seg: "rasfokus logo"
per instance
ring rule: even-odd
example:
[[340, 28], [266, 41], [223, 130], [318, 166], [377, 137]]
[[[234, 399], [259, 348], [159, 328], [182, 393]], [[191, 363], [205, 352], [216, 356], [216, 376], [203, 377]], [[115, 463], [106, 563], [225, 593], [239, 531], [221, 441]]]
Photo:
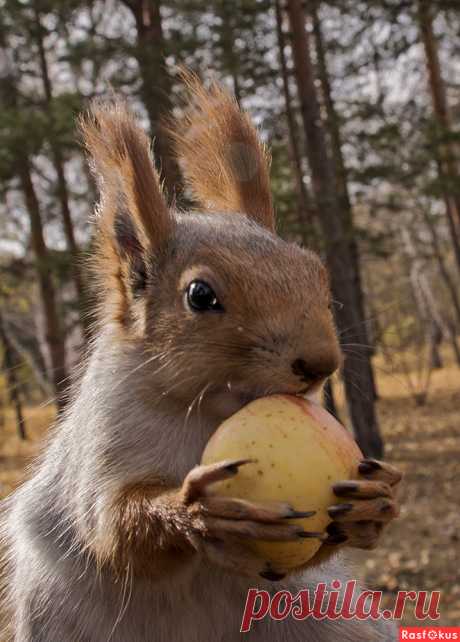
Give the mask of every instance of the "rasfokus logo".
[[414, 640], [412, 641], [425, 640], [429, 642], [434, 641], [453, 641], [457, 640], [460, 641], [460, 627], [400, 627], [399, 634], [399, 642]]
[[[311, 618], [318, 620], [327, 619], [393, 619], [398, 620], [403, 617], [405, 609], [409, 606], [418, 620], [436, 620], [440, 617], [439, 612], [440, 592], [414, 591], [401, 591], [397, 594], [394, 609], [381, 609], [382, 599], [382, 591], [356, 591], [356, 581], [352, 580], [344, 584], [337, 579], [328, 586], [324, 583], [319, 583], [314, 590], [304, 588], [295, 594], [287, 590], [281, 590], [273, 594], [256, 588], [249, 589], [243, 614], [240, 631], [245, 634], [250, 631], [252, 623], [268, 618], [278, 621], [291, 617], [296, 620]], [[416, 640], [460, 640], [460, 637], [424, 637], [404, 637], [399, 639]]]

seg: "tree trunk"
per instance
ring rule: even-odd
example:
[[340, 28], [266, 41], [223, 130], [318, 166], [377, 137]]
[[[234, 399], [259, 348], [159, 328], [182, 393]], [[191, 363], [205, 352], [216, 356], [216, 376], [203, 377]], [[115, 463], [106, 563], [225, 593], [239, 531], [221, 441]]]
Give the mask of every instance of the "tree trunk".
[[438, 152], [436, 152], [436, 163], [438, 171], [438, 177], [443, 187], [443, 198], [445, 206], [445, 212], [452, 245], [457, 269], [460, 273], [460, 233], [455, 226], [456, 206], [454, 201], [444, 187], [447, 181], [444, 171], [442, 162]]
[[431, 353], [438, 348], [433, 346], [434, 340], [433, 331], [433, 325], [437, 326], [441, 332], [441, 336], [449, 336], [456, 361], [460, 365], [459, 357], [460, 353], [455, 332], [452, 324], [444, 319], [440, 309], [431, 285], [423, 269], [423, 263], [421, 259], [418, 255], [416, 247], [410, 231], [408, 227], [403, 227], [401, 230], [405, 253], [411, 262], [410, 279], [414, 296], [419, 312], [420, 317], [424, 323], [427, 336], [431, 349]]
[[443, 363], [439, 348], [442, 342], [443, 336], [442, 330], [439, 325], [436, 321], [432, 320], [430, 330], [430, 363], [431, 369], [439, 369], [443, 367]]
[[220, 0], [214, 4], [214, 11], [221, 21], [221, 26], [218, 32], [219, 38], [219, 43], [222, 50], [222, 69], [224, 73], [229, 73], [231, 77], [233, 86], [233, 91], [238, 102], [241, 103], [241, 88], [239, 76], [240, 66], [240, 62], [238, 54], [235, 50], [234, 42], [235, 38], [235, 19], [237, 20], [234, 5], [226, 0]]
[[430, 92], [432, 99], [434, 115], [439, 132], [443, 141], [438, 147], [439, 159], [438, 163], [439, 177], [442, 186], [451, 236], [458, 268], [460, 269], [460, 194], [459, 190], [460, 178], [453, 144], [448, 138], [451, 133], [451, 119], [444, 80], [442, 74], [437, 44], [433, 28], [433, 15], [431, 9], [431, 0], [418, 0], [418, 13], [420, 36], [424, 47]]
[[297, 209], [298, 219], [302, 233], [302, 238], [305, 243], [309, 238], [308, 230], [312, 231], [316, 227], [314, 226], [316, 215], [305, 184], [302, 166], [302, 158], [299, 146], [299, 140], [297, 124], [292, 106], [292, 98], [289, 83], [289, 75], [286, 58], [285, 49], [286, 44], [283, 28], [283, 18], [280, 4], [280, 0], [276, 0], [275, 3], [277, 35], [281, 73], [285, 103], [286, 118], [288, 127], [290, 154], [292, 161], [296, 187], [298, 205]]
[[[25, 147], [18, 145], [16, 159], [17, 173], [22, 191], [30, 224], [31, 243], [34, 254], [42, 307], [44, 315], [46, 342], [49, 351], [51, 376], [55, 393], [58, 410], [62, 409], [65, 404], [65, 392], [68, 382], [65, 359], [65, 345], [64, 338], [59, 321], [54, 285], [52, 277], [49, 255], [44, 239], [41, 215], [39, 204], [32, 179], [30, 163]], [[14, 70], [10, 67], [3, 76], [0, 86], [0, 95], [1, 103], [9, 109], [14, 109], [18, 107], [18, 95]], [[0, 49], [6, 49], [5, 32], [0, 29]]]
[[[18, 330], [10, 323], [8, 335], [9, 340], [14, 350], [18, 355], [28, 366], [32, 372], [37, 386], [43, 395], [49, 397], [52, 393], [52, 387], [48, 378], [48, 374], [45, 360], [41, 352], [38, 339], [35, 335], [32, 342], [30, 337], [26, 336], [23, 332], [18, 333]], [[32, 331], [36, 331], [35, 326]]]
[[460, 299], [458, 294], [457, 287], [448, 270], [440, 243], [436, 226], [431, 219], [429, 213], [422, 208], [421, 207], [425, 222], [430, 233], [432, 241], [432, 247], [435, 258], [437, 262], [440, 275], [450, 295], [453, 306], [458, 327], [460, 328]]
[[163, 131], [161, 125], [161, 118], [168, 112], [171, 105], [171, 81], [166, 69], [165, 54], [166, 47], [163, 33], [160, 0], [121, 0], [132, 12], [135, 20], [137, 35], [137, 44], [135, 53], [138, 63], [142, 82], [141, 89], [141, 96], [149, 116], [152, 135], [155, 139], [155, 157], [164, 179], [170, 201], [174, 199], [175, 195], [181, 184], [181, 175], [169, 137]]
[[312, 22], [317, 64], [318, 75], [320, 82], [327, 118], [327, 129], [329, 134], [331, 151], [332, 157], [335, 164], [336, 174], [343, 211], [348, 214], [352, 211], [347, 182], [347, 174], [342, 149], [342, 139], [340, 129], [339, 118], [337, 113], [332, 95], [332, 91], [327, 64], [324, 42], [318, 11], [317, 1], [313, 0], [308, 5], [310, 9], [310, 14]]
[[[343, 145], [340, 127], [340, 119], [335, 107], [329, 75], [326, 52], [323, 36], [321, 23], [318, 12], [318, 0], [312, 0], [309, 5], [313, 27], [318, 72], [327, 118], [326, 122], [330, 140], [331, 152], [335, 167], [335, 174], [337, 178], [340, 208], [348, 229], [353, 231], [353, 213], [348, 186], [348, 175], [342, 149]], [[356, 292], [359, 308], [359, 313], [362, 319], [366, 319], [366, 314], [363, 295], [363, 287], [359, 265], [359, 250], [355, 235], [353, 233], [349, 235], [348, 243], [353, 257], [353, 261], [356, 266], [355, 274], [356, 282]], [[355, 330], [360, 333], [360, 343], [370, 352], [369, 356], [375, 352], [375, 348], [370, 347], [371, 342], [366, 322], [364, 322]], [[378, 398], [373, 368], [371, 367], [372, 385], [374, 389], [373, 394], [374, 399]]]
[[460, 366], [460, 348], [458, 344], [457, 334], [455, 326], [448, 320], [447, 324], [449, 335], [449, 339], [451, 344], [455, 359], [457, 365]]
[[75, 239], [73, 223], [69, 203], [69, 195], [65, 175], [64, 162], [59, 144], [55, 138], [55, 121], [52, 102], [53, 94], [44, 44], [40, 12], [37, 6], [37, 0], [34, 0], [34, 8], [36, 25], [36, 40], [38, 48], [41, 74], [45, 98], [46, 114], [49, 120], [50, 130], [49, 142], [51, 149], [54, 167], [57, 179], [57, 194], [60, 206], [62, 222], [66, 241], [67, 249], [71, 255], [73, 280], [78, 302], [80, 321], [85, 344], [89, 343], [90, 338], [89, 319], [86, 307], [87, 297], [82, 276], [80, 252]]
[[437, 262], [440, 275], [449, 293], [455, 313], [456, 323], [449, 319], [446, 322], [446, 326], [456, 363], [460, 366], [460, 350], [457, 338], [457, 333], [460, 326], [460, 301], [456, 285], [450, 274], [444, 258], [437, 231], [436, 226], [431, 219], [429, 214], [422, 206], [421, 210], [423, 214], [425, 222], [430, 232], [432, 240], [432, 246], [435, 258]]
[[360, 291], [359, 261], [351, 241], [354, 232], [351, 221], [343, 210], [336, 195], [339, 183], [333, 161], [329, 158], [325, 130], [321, 115], [311, 56], [309, 37], [305, 23], [305, 14], [301, 0], [288, 0], [287, 9], [291, 25], [292, 45], [301, 109], [307, 144], [306, 151], [311, 171], [313, 188], [327, 250], [327, 262], [330, 274], [333, 297], [343, 303], [343, 309], [336, 314], [341, 340], [344, 346], [353, 344], [353, 351], [346, 355], [343, 371], [346, 394], [351, 418], [358, 443], [366, 455], [381, 457], [383, 453], [383, 445], [375, 412], [372, 368], [367, 346], [362, 347], [361, 330], [366, 321], [362, 313], [362, 295]]
[[18, 159], [18, 172], [29, 218], [31, 233], [31, 242], [34, 253], [42, 305], [44, 313], [46, 332], [46, 340], [49, 350], [53, 385], [57, 399], [58, 409], [62, 409], [65, 403], [65, 392], [68, 383], [65, 360], [65, 344], [59, 321], [54, 284], [51, 272], [50, 260], [44, 237], [40, 209], [32, 179], [30, 165], [27, 157]]
[[11, 403], [14, 407], [16, 415], [16, 423], [19, 437], [24, 441], [27, 437], [26, 430], [19, 391], [19, 383], [16, 374], [16, 368], [18, 365], [14, 350], [9, 340], [7, 333], [5, 329], [3, 320], [0, 313], [0, 342], [3, 347], [3, 358], [5, 374], [8, 386], [8, 392]]

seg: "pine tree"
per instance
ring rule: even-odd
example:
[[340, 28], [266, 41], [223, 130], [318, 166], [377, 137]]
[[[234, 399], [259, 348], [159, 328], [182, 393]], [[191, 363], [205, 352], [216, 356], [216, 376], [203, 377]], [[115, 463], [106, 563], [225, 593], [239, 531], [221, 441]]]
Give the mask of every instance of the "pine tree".
[[442, 74], [437, 44], [433, 28], [433, 14], [430, 0], [418, 0], [420, 35], [423, 43], [434, 114], [438, 131], [437, 136], [440, 142], [436, 149], [436, 158], [440, 181], [442, 186], [453, 247], [458, 267], [460, 271], [460, 193], [458, 186], [460, 179], [451, 136], [451, 119], [444, 81]]
[[70, 196], [65, 171], [65, 163], [58, 133], [55, 112], [56, 106], [53, 99], [53, 91], [44, 41], [45, 31], [42, 22], [39, 0], [33, 0], [33, 21], [30, 27], [37, 46], [40, 72], [43, 86], [45, 115], [49, 125], [49, 131], [48, 138], [51, 150], [52, 161], [56, 175], [57, 183], [57, 196], [60, 208], [63, 229], [72, 266], [72, 273], [78, 304], [80, 321], [83, 334], [87, 344], [90, 338], [90, 317], [87, 310], [87, 295], [81, 266], [82, 262], [80, 250], [76, 242], [70, 204]]
[[[374, 390], [372, 368], [367, 347], [362, 345], [362, 327], [365, 323], [362, 306], [362, 295], [360, 287], [360, 269], [356, 246], [353, 242], [353, 228], [349, 213], [344, 211], [341, 203], [336, 195], [340, 188], [335, 165], [328, 151], [326, 132], [320, 109], [320, 102], [312, 63], [309, 36], [306, 27], [306, 16], [301, 0], [287, 0], [287, 11], [290, 21], [292, 36], [292, 47], [297, 79], [297, 84], [307, 144], [306, 153], [309, 161], [312, 177], [312, 183], [324, 239], [333, 295], [344, 307], [335, 313], [342, 343], [347, 353], [343, 368], [345, 387], [350, 414], [358, 443], [365, 454], [380, 457], [383, 453], [383, 445], [374, 406]], [[349, 353], [346, 348], [354, 348]]]
[[[30, 225], [30, 240], [33, 251], [46, 331], [46, 341], [50, 355], [51, 376], [59, 408], [65, 404], [64, 392], [68, 384], [66, 365], [66, 354], [64, 337], [59, 319], [56, 291], [52, 274], [50, 255], [44, 239], [42, 214], [32, 175], [32, 165], [29, 155], [30, 142], [26, 137], [33, 129], [24, 127], [24, 121], [17, 120], [21, 108], [14, 69], [11, 63], [4, 71], [1, 85], [0, 98], [3, 114], [3, 122], [8, 154], [7, 161], [19, 183]], [[10, 58], [6, 52], [7, 40], [4, 25], [0, 23], [0, 49], [5, 61], [9, 62]], [[17, 135], [13, 128], [18, 125], [23, 128]]]
[[180, 172], [176, 162], [170, 141], [161, 126], [162, 119], [169, 113], [172, 84], [167, 68], [166, 60], [168, 49], [168, 44], [165, 39], [162, 20], [162, 8], [159, 0], [120, 0], [131, 12], [135, 21], [137, 41], [133, 52], [138, 62], [141, 79], [141, 96], [149, 116], [152, 135], [155, 139], [155, 156], [159, 164], [169, 197], [173, 199], [180, 184]]

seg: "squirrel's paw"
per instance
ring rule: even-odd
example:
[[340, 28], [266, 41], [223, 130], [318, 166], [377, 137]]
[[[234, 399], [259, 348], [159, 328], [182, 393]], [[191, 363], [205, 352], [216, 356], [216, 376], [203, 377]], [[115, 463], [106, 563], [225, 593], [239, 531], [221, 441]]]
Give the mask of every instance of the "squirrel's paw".
[[366, 549], [370, 549], [376, 546], [382, 530], [385, 525], [399, 515], [399, 506], [395, 494], [395, 489], [403, 475], [395, 468], [389, 464], [372, 459], [365, 459], [359, 464], [358, 471], [365, 480], [361, 479], [341, 482], [334, 485], [333, 489], [336, 496], [346, 500], [346, 502], [331, 506], [328, 512], [333, 521], [327, 528], [328, 536], [324, 544], [334, 546], [340, 544]]
[[239, 573], [252, 576], [257, 573], [268, 579], [279, 579], [283, 576], [276, 574], [267, 562], [241, 544], [241, 540], [253, 539], [269, 541], [294, 541], [300, 538], [324, 538], [323, 534], [305, 531], [301, 526], [289, 523], [289, 519], [309, 517], [315, 512], [299, 512], [287, 503], [260, 504], [236, 498], [223, 497], [209, 494], [209, 486], [214, 483], [237, 475], [240, 466], [250, 463], [250, 460], [237, 460], [193, 468], [185, 479], [179, 496], [186, 513], [188, 526], [188, 539], [194, 548], [219, 565]]

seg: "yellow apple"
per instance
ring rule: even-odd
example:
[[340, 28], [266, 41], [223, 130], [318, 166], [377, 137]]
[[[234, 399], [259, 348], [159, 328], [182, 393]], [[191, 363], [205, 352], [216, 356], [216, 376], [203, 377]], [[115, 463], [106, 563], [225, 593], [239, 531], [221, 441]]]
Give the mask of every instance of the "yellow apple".
[[[295, 509], [301, 511], [316, 511], [315, 516], [291, 521], [301, 524], [305, 530], [324, 532], [331, 520], [327, 512], [328, 507], [341, 501], [333, 494], [332, 484], [356, 477], [358, 464], [363, 456], [352, 436], [336, 419], [320, 406], [300, 398], [286, 395], [274, 395], [255, 400], [225, 421], [210, 438], [202, 457], [202, 464], [209, 464], [228, 459], [250, 459], [254, 461], [241, 467], [235, 477], [215, 484], [212, 489], [216, 494], [240, 498], [257, 502], [287, 502]], [[317, 538], [281, 543], [258, 541], [247, 543], [273, 564], [275, 568], [287, 570], [302, 566], [312, 558], [322, 544]]]

